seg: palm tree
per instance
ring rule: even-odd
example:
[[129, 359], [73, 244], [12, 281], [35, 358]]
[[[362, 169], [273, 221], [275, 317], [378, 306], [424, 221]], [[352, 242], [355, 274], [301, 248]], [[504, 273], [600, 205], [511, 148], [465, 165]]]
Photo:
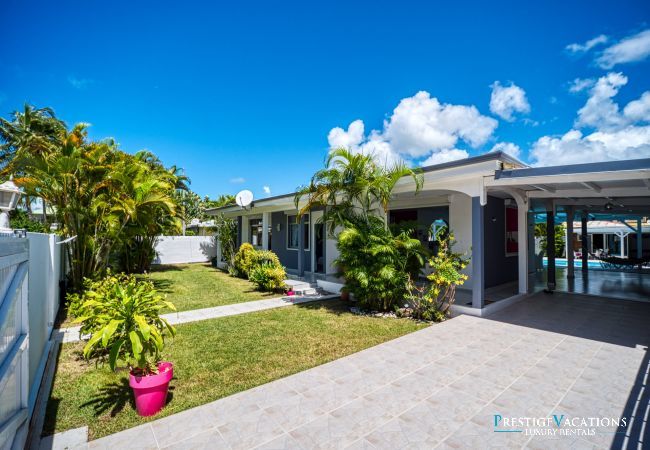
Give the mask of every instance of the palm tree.
[[19, 167], [12, 164], [21, 153], [42, 154], [50, 153], [62, 144], [62, 140], [65, 135], [66, 129], [65, 123], [57, 118], [51, 108], [43, 108], [37, 109], [30, 105], [25, 104], [22, 112], [16, 110], [12, 115], [14, 120], [10, 121], [0, 117], [0, 166], [4, 175], [18, 171]]
[[298, 189], [294, 199], [297, 209], [302, 199], [306, 197], [306, 203], [299, 210], [299, 217], [318, 206], [327, 207], [323, 219], [328, 225], [328, 229], [332, 235], [337, 227], [355, 223], [368, 223], [379, 216], [380, 212], [387, 213], [392, 194], [399, 180], [405, 177], [411, 177], [415, 183], [417, 193], [421, 189], [423, 181], [419, 171], [409, 168], [402, 162], [387, 166], [379, 165], [372, 155], [359, 153], [343, 148], [331, 150], [326, 160], [325, 167], [314, 174], [309, 185]]

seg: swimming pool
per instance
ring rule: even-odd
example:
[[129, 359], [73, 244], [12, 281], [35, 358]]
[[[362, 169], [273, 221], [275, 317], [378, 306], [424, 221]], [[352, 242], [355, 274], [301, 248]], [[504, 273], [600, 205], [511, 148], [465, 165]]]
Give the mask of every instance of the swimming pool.
[[[588, 268], [593, 269], [603, 269], [602, 265], [600, 261], [588, 260]], [[567, 258], [555, 258], [556, 267], [567, 267]], [[578, 268], [582, 268], [582, 259], [574, 259], [574, 267]], [[547, 267], [547, 258], [544, 256], [543, 261], [544, 267]]]

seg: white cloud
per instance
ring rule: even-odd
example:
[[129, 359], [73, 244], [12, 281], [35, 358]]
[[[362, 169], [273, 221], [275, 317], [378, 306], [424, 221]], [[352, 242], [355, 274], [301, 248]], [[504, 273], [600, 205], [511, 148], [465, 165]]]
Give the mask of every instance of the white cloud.
[[422, 161], [421, 166], [427, 166], [439, 164], [468, 158], [469, 156], [467, 151], [453, 148], [455, 149], [444, 149], [437, 152], [432, 153], [426, 160]]
[[520, 113], [527, 114], [531, 109], [524, 90], [513, 83], [508, 86], [502, 86], [498, 80], [491, 85], [492, 91], [490, 102], [490, 110], [498, 116], [508, 121], [514, 120], [514, 113]]
[[347, 131], [339, 127], [332, 128], [328, 135], [328, 141], [331, 148], [355, 148], [360, 145], [364, 138], [364, 124], [362, 120], [354, 120], [348, 127]]
[[264, 187], [263, 185], [263, 190], [266, 195], [270, 195], [271, 193], [271, 191], [270, 187], [265, 185]]
[[67, 79], [70, 85], [77, 89], [84, 89], [93, 84], [94, 84], [95, 81], [91, 79], [83, 78], [77, 78], [77, 77], [73, 75], [69, 75]]
[[585, 136], [578, 130], [572, 130], [560, 137], [545, 136], [536, 141], [530, 153], [531, 158], [537, 166], [572, 164], [599, 161], [631, 159], [650, 157], [650, 126], [641, 127], [631, 126], [614, 132], [598, 131]]
[[605, 49], [601, 55], [596, 59], [596, 63], [602, 68], [606, 69], [610, 69], [618, 64], [640, 61], [650, 56], [650, 30], [645, 30], [636, 34], [623, 39], [617, 43]]
[[618, 92], [621, 87], [628, 83], [628, 79], [621, 73], [616, 73], [612, 72], [598, 79], [590, 91], [590, 96], [586, 103], [578, 112], [578, 117], [576, 121], [576, 127], [588, 126], [599, 128], [613, 128], [622, 126], [625, 122], [619, 112], [619, 107], [612, 99]]
[[368, 154], [372, 154], [383, 163], [390, 163], [404, 159], [412, 159], [429, 158], [440, 152], [440, 158], [451, 158], [453, 154], [457, 160], [459, 155], [452, 150], [459, 141], [463, 141], [474, 148], [486, 143], [499, 123], [495, 119], [482, 115], [475, 106], [456, 105], [440, 103], [438, 99], [430, 96], [429, 92], [421, 91], [415, 95], [401, 100], [390, 117], [384, 121], [382, 130], [372, 130], [366, 137], [362, 120], [353, 121], [346, 130], [339, 127], [333, 128], [328, 135], [329, 148], [344, 147]]
[[519, 146], [513, 143], [507, 142], [499, 142], [493, 146], [490, 152], [500, 151], [516, 158], [519, 158], [521, 154], [521, 150]]
[[586, 127], [594, 130], [587, 133], [574, 128], [561, 136], [544, 136], [535, 142], [529, 155], [535, 166], [570, 164], [599, 161], [630, 159], [650, 157], [650, 128], [647, 124], [650, 120], [650, 91], [643, 93], [641, 97], [628, 103], [621, 112], [620, 106], [612, 99], [629, 80], [622, 73], [610, 73], [595, 81], [589, 92], [589, 97], [584, 107], [579, 110], [575, 124], [575, 128]]
[[569, 91], [572, 93], [577, 93], [585, 90], [592, 87], [595, 83], [595, 80], [590, 78], [588, 79], [575, 78], [572, 82], [569, 83]]
[[566, 50], [572, 53], [584, 53], [590, 50], [594, 47], [598, 45], [606, 43], [608, 39], [607, 35], [600, 35], [587, 41], [583, 44], [574, 43], [567, 45]]
[[229, 182], [235, 184], [241, 184], [245, 182], [246, 180], [245, 178], [241, 177], [230, 178]]
[[642, 95], [638, 100], [634, 100], [628, 103], [625, 107], [623, 112], [625, 117], [631, 121], [648, 122], [650, 121], [650, 91], [645, 91]]

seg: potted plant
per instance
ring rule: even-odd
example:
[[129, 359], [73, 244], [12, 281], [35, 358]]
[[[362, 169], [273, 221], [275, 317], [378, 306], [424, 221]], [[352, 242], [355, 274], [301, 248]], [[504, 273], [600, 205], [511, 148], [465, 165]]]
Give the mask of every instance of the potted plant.
[[173, 337], [176, 331], [164, 318], [160, 317], [160, 310], [165, 307], [175, 310], [174, 306], [158, 294], [151, 282], [138, 280], [133, 275], [110, 275], [104, 279], [96, 282], [86, 281], [84, 294], [71, 296], [71, 308], [77, 315], [76, 321], [81, 323], [81, 334], [91, 335], [83, 350], [85, 358], [96, 357], [107, 360], [112, 370], [116, 368], [119, 361], [126, 363], [130, 373], [129, 382], [134, 394], [137, 412], [142, 416], [151, 416], [158, 412], [165, 406], [169, 383], [173, 375], [173, 364], [162, 360], [161, 356], [165, 343], [164, 339], [166, 331]]

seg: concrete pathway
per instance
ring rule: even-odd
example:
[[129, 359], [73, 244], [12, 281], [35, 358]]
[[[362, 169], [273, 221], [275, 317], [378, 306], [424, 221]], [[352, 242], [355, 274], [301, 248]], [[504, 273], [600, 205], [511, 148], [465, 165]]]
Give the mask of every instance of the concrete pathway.
[[[650, 304], [563, 294], [538, 294], [487, 318], [462, 316], [275, 382], [85, 444], [77, 448], [116, 448], [305, 449], [364, 449], [493, 448], [641, 448], [641, 438], [650, 443], [650, 427], [645, 425], [649, 413], [648, 362], [647, 346], [650, 341]], [[629, 425], [623, 432], [610, 424], [593, 429], [593, 434], [543, 437], [530, 437], [522, 426], [494, 427], [495, 413], [505, 417], [547, 417], [553, 413], [567, 417], [626, 417]], [[494, 432], [514, 428], [515, 432]]]
[[[242, 314], [247, 313], [282, 307], [291, 306], [296, 304], [337, 298], [341, 296], [337, 294], [311, 294], [313, 295], [295, 296], [288, 296], [219, 306], [215, 307], [164, 314], [162, 315], [170, 324], [174, 325]], [[63, 328], [56, 331], [61, 335], [64, 343], [80, 341], [80, 325], [75, 327]]]

